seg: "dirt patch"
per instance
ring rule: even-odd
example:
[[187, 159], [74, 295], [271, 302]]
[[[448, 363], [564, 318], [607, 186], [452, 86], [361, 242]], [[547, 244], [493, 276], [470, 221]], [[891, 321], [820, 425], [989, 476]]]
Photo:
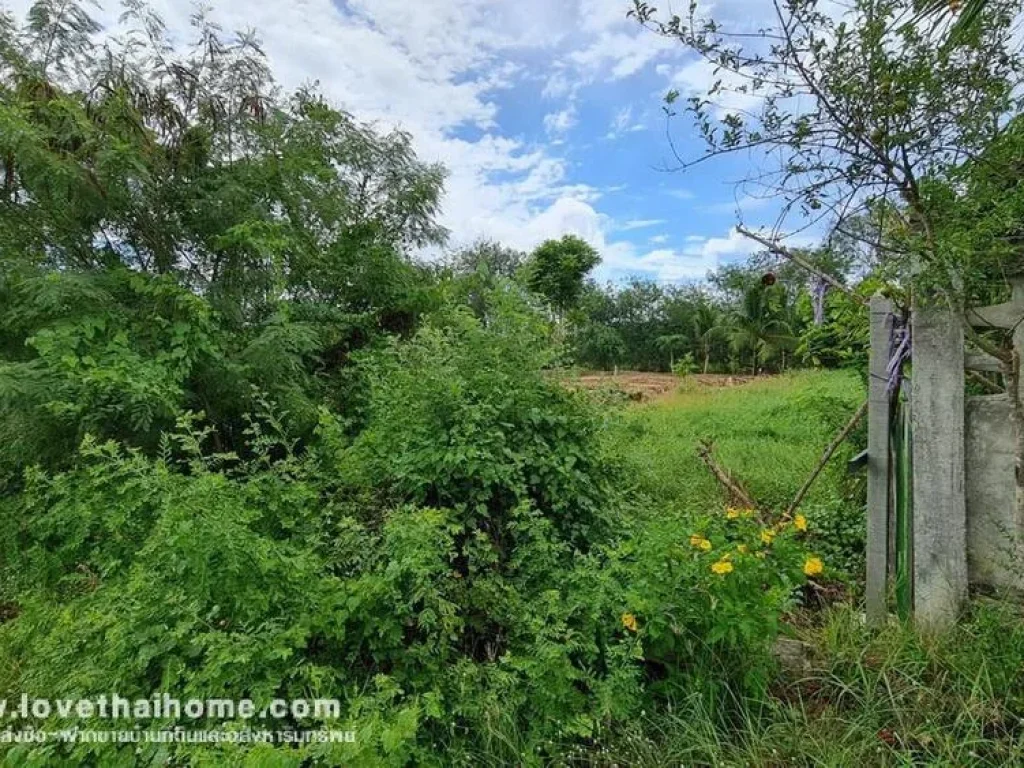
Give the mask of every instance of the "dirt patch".
[[652, 373], [621, 371], [617, 374], [606, 372], [587, 372], [566, 382], [571, 386], [592, 390], [609, 389], [619, 390], [626, 394], [631, 400], [642, 401], [650, 400], [677, 389], [685, 382], [692, 383], [706, 387], [725, 387], [742, 385], [751, 381], [752, 377], [721, 374], [697, 374], [684, 378], [668, 373]]
[[10, 603], [0, 602], [0, 624], [17, 618], [20, 613], [20, 607], [15, 603]]

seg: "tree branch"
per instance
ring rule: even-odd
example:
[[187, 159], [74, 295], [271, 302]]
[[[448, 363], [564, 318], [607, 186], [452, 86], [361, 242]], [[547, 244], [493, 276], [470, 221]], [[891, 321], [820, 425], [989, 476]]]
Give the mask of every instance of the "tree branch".
[[697, 455], [718, 481], [728, 492], [732, 501], [736, 501], [748, 509], [757, 510], [758, 506], [747, 491], [723, 468], [717, 464], [712, 455], [713, 446], [711, 442], [701, 441], [697, 449]]
[[843, 443], [867, 411], [869, 403], [866, 399], [840, 432], [825, 450], [819, 463], [800, 489], [786, 511], [784, 517], [788, 519], [799, 506], [815, 481], [841, 444]]
[[748, 230], [743, 225], [737, 225], [737, 231], [744, 236], [757, 242], [765, 247], [770, 251], [791, 261], [806, 270], [819, 277], [833, 287], [845, 293], [862, 305], [868, 305], [867, 299], [855, 293], [834, 277], [814, 266], [801, 256], [789, 249]]

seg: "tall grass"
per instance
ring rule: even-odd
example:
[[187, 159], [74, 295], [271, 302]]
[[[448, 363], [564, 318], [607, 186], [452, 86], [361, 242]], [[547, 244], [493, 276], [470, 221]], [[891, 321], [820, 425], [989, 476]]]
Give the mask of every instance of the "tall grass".
[[[712, 700], [698, 691], [678, 691], [636, 720], [618, 728], [582, 758], [569, 763], [602, 766], [960, 766], [1024, 765], [1024, 626], [1017, 606], [1007, 603], [975, 603], [969, 616], [950, 634], [929, 637], [896, 622], [879, 632], [866, 629], [855, 599], [820, 611], [793, 616], [792, 632], [810, 648], [809, 668], [801, 674], [781, 675], [765, 696], [752, 697], [734, 692]], [[638, 490], [651, 500], [652, 515], [671, 515], [683, 525], [687, 517], [723, 503], [722, 491], [693, 453], [698, 439], [713, 439], [719, 461], [742, 480], [758, 501], [777, 510], [785, 505], [820, 457], [821, 450], [863, 398], [863, 384], [852, 374], [802, 372], [723, 389], [686, 384], [676, 393], [628, 411], [617, 430]], [[862, 487], [847, 472], [843, 460], [859, 448], [860, 434], [825, 471], [804, 506], [821, 546], [832, 547], [832, 560], [841, 560], [854, 587], [861, 575], [858, 547], [863, 545]]]
[[[745, 482], [757, 500], [769, 506], [785, 506], [817, 462], [825, 445], [863, 400], [863, 386], [856, 375], [833, 372], [802, 372], [783, 376], [767, 377], [739, 386], [709, 386], [685, 380], [678, 391], [628, 411], [620, 428], [619, 441], [642, 490], [658, 501], [684, 508], [703, 508], [721, 501], [721, 489], [696, 457], [695, 448], [699, 440], [713, 440], [719, 460]], [[808, 499], [809, 503], [819, 502], [840, 492], [845, 471], [840, 459], [825, 472]]]
[[[695, 454], [700, 440], [713, 441], [716, 459], [745, 485], [755, 500], [769, 510], [783, 511], [819, 461], [823, 450], [864, 399], [864, 387], [858, 375], [844, 372], [804, 371], [780, 376], [766, 377], [738, 386], [715, 387], [685, 379], [679, 390], [647, 404], [629, 408], [615, 431], [615, 440], [625, 457], [638, 493], [650, 501], [645, 507], [662, 521], [667, 517], [684, 522], [690, 517], [723, 507], [725, 500], [722, 489]], [[864, 445], [866, 438], [863, 423], [827, 466], [804, 501], [801, 509], [810, 521], [812, 543], [825, 559], [832, 574], [845, 576], [853, 587], [862, 568], [865, 533], [863, 476], [849, 474], [845, 462]]]
[[819, 625], [801, 629], [799, 635], [815, 650], [811, 668], [806, 674], [781, 680], [768, 698], [737, 700], [730, 712], [713, 711], [701, 697], [685, 696], [621, 730], [591, 761], [592, 765], [825, 766], [999, 766], [1024, 764], [1024, 625], [1016, 607], [1005, 604], [976, 604], [971, 615], [952, 632], [941, 637], [925, 637], [908, 626], [894, 624], [879, 633], [866, 629], [856, 608], [846, 604], [830, 609]]

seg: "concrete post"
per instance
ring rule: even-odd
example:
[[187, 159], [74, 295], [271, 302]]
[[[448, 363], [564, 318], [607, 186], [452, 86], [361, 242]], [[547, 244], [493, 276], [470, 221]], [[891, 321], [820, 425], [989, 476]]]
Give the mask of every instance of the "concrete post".
[[885, 623], [887, 616], [887, 588], [890, 515], [890, 460], [889, 449], [890, 399], [887, 389], [887, 365], [889, 360], [892, 324], [892, 303], [880, 293], [870, 299], [869, 411], [868, 418], [866, 588], [866, 618], [871, 625], [878, 626]]
[[913, 600], [915, 621], [923, 627], [940, 630], [955, 622], [967, 594], [966, 520], [964, 469], [964, 344], [962, 327], [950, 311], [940, 307], [915, 307], [912, 322], [913, 364], [911, 377], [913, 490], [912, 537], [913, 545]]

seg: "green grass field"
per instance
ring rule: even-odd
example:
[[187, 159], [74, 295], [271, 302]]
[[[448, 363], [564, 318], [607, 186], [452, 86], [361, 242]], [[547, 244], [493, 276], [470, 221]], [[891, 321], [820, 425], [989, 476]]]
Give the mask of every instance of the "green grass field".
[[[702, 440], [712, 441], [716, 460], [744, 485], [756, 502], [766, 510], [777, 513], [785, 509], [819, 461], [823, 451], [864, 399], [864, 386], [856, 375], [843, 372], [807, 371], [766, 378], [738, 386], [708, 386], [684, 380], [678, 391], [627, 410], [613, 437], [625, 458], [631, 477], [655, 514], [683, 520], [723, 508], [727, 500], [724, 490], [697, 457], [696, 448]], [[863, 477], [847, 473], [846, 460], [861, 448], [865, 438], [863, 423], [820, 475], [800, 508], [810, 521], [812, 542], [826, 559], [831, 572], [846, 579], [856, 592], [856, 574], [862, 567], [864, 538]]]
[[[922, 637], [908, 627], [895, 624], [878, 633], [864, 628], [856, 596], [861, 573], [856, 549], [863, 544], [862, 490], [847, 472], [844, 462], [864, 435], [855, 435], [807, 498], [806, 511], [819, 547], [829, 550], [833, 560], [845, 560], [850, 598], [823, 609], [795, 613], [788, 633], [806, 642], [811, 651], [805, 673], [783, 673], [762, 699], [736, 699], [715, 709], [700, 695], [684, 694], [617, 732], [590, 758], [593, 765], [824, 766], [987, 766], [1024, 764], [1024, 627], [1017, 608], [1008, 604], [976, 604], [961, 625], [943, 639]], [[832, 372], [803, 372], [729, 388], [682, 385], [678, 392], [627, 410], [615, 433], [637, 486], [650, 501], [654, 514], [678, 524], [725, 503], [721, 490], [693, 451], [699, 439], [714, 439], [717, 457], [766, 507], [783, 508], [818, 460], [822, 449], [863, 399], [863, 385], [856, 376]]]
[[[805, 372], [767, 378], [736, 387], [704, 386], [684, 380], [678, 391], [629, 410], [622, 426], [621, 445], [642, 489], [656, 500], [685, 508], [718, 503], [722, 498], [720, 487], [695, 455], [699, 440], [712, 440], [720, 463], [742, 480], [757, 502], [773, 508], [785, 507], [817, 463], [825, 446], [863, 400], [865, 390], [856, 375], [834, 372]], [[808, 498], [809, 505], [833, 500], [846, 469], [841, 459], [851, 452], [847, 448], [824, 474]]]

